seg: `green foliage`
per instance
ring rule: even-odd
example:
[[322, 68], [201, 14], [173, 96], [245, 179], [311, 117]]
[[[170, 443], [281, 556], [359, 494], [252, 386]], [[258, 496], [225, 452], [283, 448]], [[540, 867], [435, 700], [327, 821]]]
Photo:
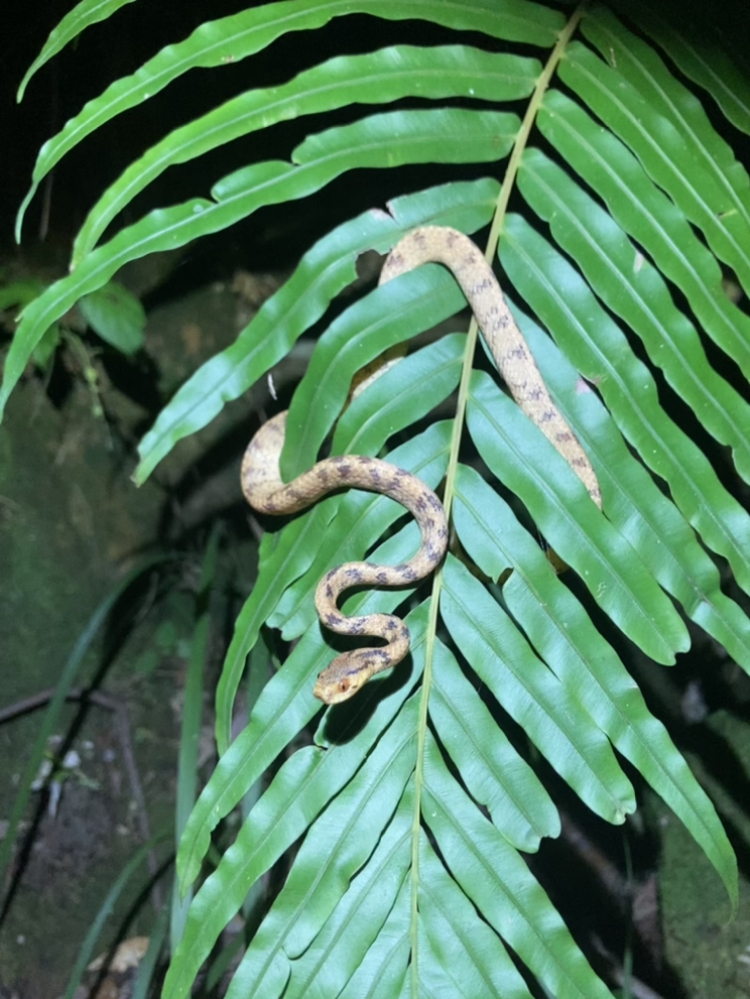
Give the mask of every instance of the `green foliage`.
[[[131, 355], [143, 346], [146, 317], [142, 303], [124, 287], [113, 280], [82, 297], [77, 304], [85, 323], [105, 341], [125, 355]], [[85, 379], [95, 388], [98, 376], [92, 365], [85, 345], [62, 318], [48, 326], [31, 351], [30, 358], [39, 369], [47, 371], [61, 342], [66, 341], [80, 362]], [[29, 304], [44, 294], [47, 285], [39, 279], [31, 278], [12, 282], [0, 287], [0, 309], [18, 309], [20, 315]]]
[[[44, 282], [36, 278], [29, 278], [10, 282], [0, 286], [0, 310], [19, 310], [41, 294], [46, 286]], [[45, 332], [32, 351], [31, 360], [40, 370], [45, 371], [49, 368], [58, 346], [62, 335], [61, 324], [53, 323]]]
[[144, 343], [145, 311], [139, 300], [118, 283], [111, 280], [103, 287], [81, 298], [79, 306], [87, 322], [98, 334], [104, 340], [126, 355], [135, 353]]
[[[608, 996], [521, 856], [560, 831], [557, 807], [498, 724], [499, 704], [592, 812], [617, 824], [635, 809], [635, 792], [613, 749], [626, 758], [675, 811], [710, 858], [736, 904], [736, 862], [714, 808], [582, 602], [558, 579], [517, 514], [523, 507], [615, 627], [655, 662], [669, 666], [689, 645], [685, 616], [716, 639], [743, 669], [750, 670], [750, 629], [743, 609], [722, 591], [714, 554], [727, 559], [738, 585], [750, 593], [750, 518], [720, 480], [704, 450], [662, 407], [665, 392], [693, 414], [699, 426], [730, 454], [738, 477], [750, 482], [749, 409], [741, 394], [708, 362], [700, 331], [746, 378], [750, 367], [750, 320], [724, 294], [722, 266], [750, 291], [750, 191], [747, 175], [710, 122], [700, 100], [716, 102], [733, 126], [750, 132], [746, 81], [710, 41], [636, 3], [621, 4], [623, 15], [583, 5], [571, 14], [527, 0], [293, 0], [260, 6], [200, 27], [92, 100], [41, 150], [26, 204], [50, 168], [87, 134], [189, 70], [244, 60], [288, 31], [309, 32], [346, 14], [431, 20], [455, 32], [456, 45], [398, 46], [316, 64], [275, 89], [249, 91], [170, 133], [125, 170], [93, 207], [74, 244], [72, 272], [27, 306], [6, 362], [1, 407], [45, 331], [82, 295], [93, 294], [127, 261], [226, 229], [263, 206], [305, 198], [348, 170], [414, 163], [488, 163], [487, 178], [432, 187], [340, 224], [304, 253], [295, 272], [228, 348], [202, 366], [171, 399], [141, 444], [138, 482], [182, 439], [200, 429], [268, 372], [354, 278], [356, 258], [369, 248], [385, 252], [416, 224], [447, 224], [472, 234], [491, 222], [489, 241], [514, 292], [546, 330], [515, 308], [553, 395], [590, 455], [602, 487], [604, 515], [595, 510], [571, 470], [489, 376], [472, 371], [474, 338], [450, 334], [385, 373], [342, 415], [352, 374], [386, 348], [453, 315], [463, 300], [449, 273], [430, 265], [354, 301], [323, 333], [292, 403], [283, 466], [289, 476], [310, 465], [331, 430], [334, 452], [383, 453], [443, 491], [459, 543], [479, 575], [450, 555], [427, 596], [387, 592], [352, 596], [344, 609], [388, 610], [405, 603], [413, 639], [411, 660], [323, 717], [312, 745], [289, 753], [288, 746], [319, 711], [311, 684], [332, 654], [315, 618], [311, 593], [322, 572], [379, 544], [374, 558], [401, 561], [417, 546], [414, 525], [390, 532], [401, 511], [390, 500], [365, 494], [330, 497], [262, 542], [258, 581], [239, 616], [217, 694], [218, 765], [187, 821], [177, 862], [181, 885], [187, 891], [201, 871], [213, 830], [273, 763], [283, 761], [218, 866], [195, 892], [164, 988], [168, 999], [187, 997], [198, 970], [258, 879], [301, 838], [293, 866], [234, 974], [229, 996], [530, 995], [504, 944], [556, 998]], [[321, 128], [317, 118], [287, 161], [256, 162], [214, 182], [210, 197], [158, 208], [101, 243], [109, 222], [162, 171], [258, 129], [355, 104], [378, 104], [348, 124]], [[265, 623], [299, 643], [259, 695], [247, 728], [230, 744], [231, 711], [245, 664]], [[49, 41], [35, 67], [101, 14], [101, 7], [81, 3]], [[413, 426], [459, 385], [456, 417], [419, 432]], [[458, 459], [467, 431], [484, 463], [482, 474]], [[496, 479], [515, 495], [513, 506], [498, 495]], [[398, 431], [406, 442], [388, 451], [387, 440]], [[672, 74], [670, 60], [695, 87]], [[435, 103], [410, 109], [408, 98]]]

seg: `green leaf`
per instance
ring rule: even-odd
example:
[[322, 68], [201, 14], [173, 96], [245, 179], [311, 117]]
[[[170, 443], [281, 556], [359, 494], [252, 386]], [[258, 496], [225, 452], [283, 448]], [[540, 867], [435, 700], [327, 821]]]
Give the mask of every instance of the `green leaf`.
[[[408, 900], [402, 889], [409, 863], [413, 796], [407, 793], [401, 800], [398, 808], [365, 868], [355, 880], [311, 946], [296, 960], [290, 962], [290, 982], [284, 995], [290, 999], [315, 995], [337, 995], [351, 978], [386, 920], [394, 904], [403, 906]], [[250, 945], [227, 993], [228, 999], [255, 994], [270, 995], [263, 976], [269, 961], [267, 934], [259, 933]], [[282, 891], [267, 920], [269, 933], [273, 931], [275, 938], [273, 961], [281, 953], [285, 954], [283, 926], [294, 898]]]
[[581, 43], [572, 43], [560, 65], [560, 77], [633, 151], [654, 181], [666, 191], [691, 222], [701, 230], [714, 253], [733, 268], [745, 288], [750, 290], [750, 245], [746, 221], [737, 211], [734, 193], [710, 159], [697, 154], [689, 136], [663, 115], [661, 106], [648, 102], [619, 70], [615, 71]]
[[465, 677], [452, 653], [442, 642], [437, 640], [435, 650], [434, 676], [430, 702], [430, 716], [436, 732], [475, 801], [486, 807], [495, 825], [512, 845], [527, 852], [536, 852], [543, 836], [556, 837], [560, 834], [560, 821], [556, 808], [531, 768], [517, 753], [498, 725], [472, 685]]
[[420, 974], [429, 993], [457, 996], [501, 996], [505, 999], [531, 999], [531, 995], [504, 947], [500, 938], [485, 922], [476, 920], [474, 907], [438, 859], [423, 832], [420, 836], [420, 933]]
[[[22, 308], [39, 296], [48, 285], [36, 277], [10, 282], [0, 287], [0, 310], [7, 310], [17, 307]], [[37, 344], [31, 354], [31, 359], [35, 365], [43, 371], [47, 371], [56, 351], [61, 339], [61, 326], [56, 323], [51, 325], [42, 338]]]
[[400, 994], [406, 979], [410, 950], [409, 929], [411, 913], [409, 883], [405, 879], [384, 924], [340, 994], [341, 999], [354, 999], [365, 994], [372, 999], [389, 999]]
[[[294, 754], [285, 764], [251, 812], [236, 841], [236, 849], [225, 854], [213, 875], [201, 887], [191, 905], [185, 933], [173, 960], [163, 995], [173, 997], [183, 996], [219, 934], [239, 909], [249, 887], [302, 833], [319, 812], [356, 773], [379, 734], [397, 714], [411, 686], [403, 686], [378, 704], [353, 740], [342, 746], [325, 750], [311, 746]], [[271, 708], [267, 694], [273, 681], [262, 692], [250, 725], [222, 757], [187, 826], [177, 861], [181, 885], [187, 885], [197, 872], [202, 855], [208, 847], [210, 829], [228, 812], [266, 766], [271, 732], [278, 737], [280, 727], [290, 728], [283, 706], [276, 714], [273, 727], [263, 721]], [[423, 659], [421, 652], [427, 608], [425, 604], [407, 618], [412, 637], [413, 680], [421, 674]], [[309, 659], [309, 646], [304, 638], [276, 679], [286, 671], [300, 649], [299, 663]], [[311, 677], [305, 677], [306, 703], [311, 706], [309, 717], [321, 707], [312, 697]], [[387, 608], [380, 594], [377, 610]], [[328, 843], [324, 837], [321, 848], [327, 849]], [[359, 706], [364, 709], [366, 697]]]
[[132, 163], [104, 193], [88, 215], [76, 239], [72, 259], [73, 270], [92, 249], [111, 220], [151, 182], [173, 164], [187, 162], [230, 141], [272, 124], [354, 104], [385, 104], [412, 95], [433, 100], [460, 92], [476, 100], [512, 100], [530, 95], [541, 68], [539, 61], [506, 54], [493, 54], [463, 46], [447, 46], [428, 49], [400, 45], [360, 56], [337, 57], [302, 73], [283, 86], [249, 91], [174, 131]]
[[[337, 420], [332, 442], [332, 455], [346, 453], [376, 455], [385, 439], [424, 417], [447, 398], [457, 386], [460, 377], [466, 338], [461, 334], [450, 334], [408, 356], [381, 375], [353, 400]], [[420, 390], [415, 399], [414, 385], [420, 385]]]
[[368, 13], [388, 19], [426, 18], [459, 30], [475, 30], [494, 37], [542, 45], [551, 45], [564, 22], [559, 13], [522, 0], [477, 0], [469, 6], [462, 3], [445, 4], [442, 0], [317, 0], [287, 0], [243, 11], [238, 14], [201, 25], [183, 42], [166, 47], [131, 76], [122, 78], [109, 86], [101, 96], [87, 103], [79, 114], [66, 123], [62, 131], [42, 146], [34, 170], [32, 187], [25, 197], [16, 221], [16, 237], [19, 242], [23, 216], [41, 181], [60, 159], [88, 135], [118, 115], [154, 96], [172, 81], [191, 69], [231, 65], [263, 49], [288, 32], [318, 28], [337, 16], [354, 13]]
[[117, 282], [111, 281], [101, 288], [81, 298], [78, 305], [89, 325], [98, 333], [100, 337], [126, 355], [132, 354], [143, 346], [146, 319], [145, 310], [138, 299]]
[[627, 0], [627, 15], [636, 17], [638, 25], [658, 44], [665, 49], [669, 57], [684, 75], [706, 89], [716, 101], [729, 121], [744, 132], [750, 132], [750, 82], [748, 78], [723, 50], [718, 37], [706, 34], [705, 25], [692, 24], [682, 16], [678, 23], [665, 19], [660, 12], [650, 4]]
[[609, 309], [624, 320], [628, 327], [640, 336], [653, 363], [662, 369], [668, 382], [693, 411], [703, 426], [721, 443], [731, 447], [735, 464], [746, 481], [750, 480], [750, 444], [746, 430], [750, 423], [750, 408], [728, 382], [711, 368], [694, 325], [675, 306], [666, 283], [606, 212], [558, 167], [538, 150], [527, 150], [519, 177], [520, 190], [535, 212], [550, 223], [552, 233], [558, 244], [575, 260], [591, 287]]
[[520, 724], [540, 751], [591, 809], [613, 823], [619, 824], [636, 809], [633, 788], [619, 767], [608, 743], [576, 700], [539, 660], [513, 622], [486, 590], [454, 557], [449, 555], [445, 565], [441, 612], [452, 637], [478, 676], [508, 713]]
[[[677, 508], [664, 494], [629, 450], [613, 422], [602, 418], [602, 407], [595, 392], [581, 390], [571, 397], [565, 389], [575, 378], [575, 372], [545, 333], [516, 307], [515, 315], [530, 345], [544, 378], [566, 419], [574, 423], [587, 452], [595, 460], [608, 518], [616, 529], [628, 540], [659, 584], [680, 602], [686, 614], [724, 645], [737, 662], [750, 670], [750, 632], [747, 616], [738, 605], [723, 594], [719, 571], [696, 538], [695, 533]], [[491, 571], [485, 567], [485, 572], [497, 579], [501, 570]]]
[[40, 295], [47, 286], [44, 282], [36, 278], [28, 278], [7, 283], [0, 286], [0, 310], [5, 310], [17, 307], [23, 307]]
[[356, 278], [355, 264], [358, 255], [371, 248], [385, 252], [412, 226], [425, 223], [453, 225], [472, 232], [490, 219], [499, 188], [495, 181], [487, 179], [474, 182], [443, 185], [390, 203], [390, 214], [369, 212], [339, 226], [316, 244], [304, 255], [293, 275], [263, 306], [233, 344], [207, 362], [188, 380], [158, 417], [154, 426], [140, 444], [141, 461], [133, 477], [140, 484], [177, 441], [206, 425], [221, 409], [226, 402], [239, 397], [264, 375], [321, 316], [332, 299]]
[[404, 706], [354, 777], [316, 821], [298, 854], [284, 890], [293, 901], [296, 918], [290, 921], [284, 936], [284, 948], [291, 958], [298, 958], [307, 950], [346, 891], [354, 876], [369, 858], [397, 807], [413, 771], [416, 739], [418, 699], [412, 698]]
[[518, 854], [488, 820], [483, 817], [447, 770], [434, 740], [428, 735], [425, 772], [424, 805], [426, 821], [453, 876], [464, 891], [484, 915], [487, 922], [513, 949], [538, 978], [560, 999], [611, 999], [611, 994], [594, 974], [571, 938], [561, 918]]
[[287, 422], [287, 442], [280, 462], [283, 480], [290, 481], [313, 463], [322, 443], [346, 401], [354, 375], [388, 348], [402, 342], [410, 333], [421, 332], [461, 309], [463, 297], [456, 283], [444, 269], [434, 265], [409, 274], [375, 290], [350, 307], [335, 320], [317, 342], [305, 375], [293, 398]]
[[89, 26], [107, 19], [121, 7], [133, 2], [135, 0], [81, 0], [60, 22], [48, 37], [40, 53], [28, 69], [19, 87], [17, 94], [17, 102], [22, 101], [26, 87], [34, 74], [52, 58], [83, 32]]
[[610, 213], [623, 229], [638, 241], [666, 277], [677, 285], [689, 302], [704, 331], [733, 358], [746, 374], [750, 374], [750, 318], [731, 302], [722, 285], [722, 272], [715, 258], [699, 238], [683, 213], [652, 181], [624, 144], [600, 126], [574, 102], [560, 92], [548, 92], [541, 108], [538, 123], [545, 136], [605, 202]]
[[263, 623], [271, 614], [287, 587], [305, 571], [313, 557], [310, 539], [319, 536], [320, 530], [332, 516], [339, 499], [331, 497], [288, 526], [275, 545], [270, 544], [271, 536], [264, 537], [261, 547], [257, 580], [235, 623], [234, 633], [224, 662], [216, 696], [216, 737], [219, 753], [224, 754], [229, 746], [235, 697], [245, 668], [247, 657], [255, 646]]
[[738, 161], [727, 142], [717, 132], [700, 102], [674, 75], [653, 48], [625, 28], [612, 13], [601, 8], [583, 22], [584, 34], [610, 62], [614, 62], [621, 77], [627, 80], [649, 104], [667, 119], [681, 136], [690, 159], [702, 164], [730, 206], [727, 210], [730, 215], [736, 215], [741, 225], [737, 232], [746, 232], [750, 221], [750, 190], [747, 172]]
[[[208, 539], [201, 569], [201, 576], [195, 602], [196, 619], [191, 644], [190, 658], [185, 679], [180, 739], [176, 796], [176, 849], [188, 818], [195, 804], [197, 789], [202, 712], [205, 691], [204, 668], [208, 653], [211, 620], [210, 607], [210, 593], [215, 586], [220, 534], [219, 524], [215, 524]], [[181, 901], [174, 883], [170, 927], [170, 948], [173, 952], [182, 936], [190, 893]]]
[[[222, 818], [229, 813], [289, 742], [320, 709], [320, 704], [312, 697], [314, 678], [331, 660], [331, 650], [324, 644], [317, 622], [302, 638], [279, 672], [266, 684], [256, 704], [249, 724], [227, 749], [201, 795], [185, 828], [177, 858], [177, 870], [182, 892], [194, 880], [209, 846], [211, 833]], [[391, 590], [352, 598], [347, 605], [347, 613], [391, 612], [398, 603], [399, 596]], [[412, 634], [411, 658], [416, 673], [422, 668], [416, 655], [424, 623], [425, 605], [420, 605], [406, 620], [416, 622], [409, 627]], [[390, 539], [378, 554], [383, 560], [405, 558], [410, 554], [402, 535]], [[397, 693], [379, 707], [381, 718], [396, 710], [403, 687], [399, 687]], [[408, 664], [380, 683], [403, 683]], [[372, 697], [377, 692], [378, 684], [370, 684]]]
[[9, 394], [22, 373], [29, 356], [48, 326], [67, 311], [82, 295], [98, 289], [126, 262], [159, 250], [174, 249], [199, 236], [219, 231], [251, 214], [261, 206], [308, 195], [347, 170], [365, 166], [389, 168], [406, 163], [429, 161], [435, 157], [444, 162], [494, 161], [509, 151], [518, 127], [517, 116], [510, 114], [449, 108], [440, 110], [407, 111], [378, 115], [307, 138], [292, 154], [297, 167], [281, 162], [261, 163], [238, 171], [218, 182], [212, 190], [213, 202], [197, 199], [170, 209], [154, 211], [88, 255], [73, 274], [57, 282], [26, 308], [6, 359], [0, 395], [0, 418]]
[[509, 398], [498, 394], [493, 382], [484, 374], [478, 372], [473, 375], [470, 403], [467, 414], [472, 439], [493, 473], [524, 499], [533, 517], [552, 546], [565, 561], [576, 569], [595, 599], [624, 632], [658, 663], [673, 664], [676, 652], [689, 648], [689, 638], [684, 625], [668, 599], [647, 572], [633, 548], [593, 506], [583, 486], [567, 464], [538, 430], [530, 441], [522, 439], [527, 419]]
[[750, 517], [722, 486], [701, 449], [673, 423], [660, 406], [653, 376], [630, 348], [622, 332], [598, 303], [579, 274], [516, 214], [506, 218], [501, 260], [519, 292], [534, 303], [535, 312], [555, 335], [557, 341], [580, 372], [596, 385], [620, 430], [647, 465], [668, 483], [674, 502], [707, 545], [728, 559], [740, 586], [750, 592]]
[[[628, 759], [681, 819], [704, 850], [725, 883], [731, 899], [736, 900], [736, 859], [716, 812], [662, 725], [648, 710], [639, 689], [612, 648], [601, 636], [586, 612], [568, 588], [558, 579], [538, 545], [516, 520], [508, 506], [471, 468], [459, 467], [455, 511], [456, 530], [468, 553], [491, 578], [496, 579], [509, 567], [514, 570], [501, 589], [508, 611], [523, 628], [536, 652], [610, 740], [619, 753]], [[490, 808], [493, 820], [512, 844], [517, 845]], [[478, 711], [465, 712], [475, 730]], [[494, 745], [497, 735], [485, 745]]]
[[34, 363], [38, 367], [44, 372], [48, 371], [62, 338], [62, 331], [61, 324], [55, 323], [47, 330], [32, 352], [32, 359]]

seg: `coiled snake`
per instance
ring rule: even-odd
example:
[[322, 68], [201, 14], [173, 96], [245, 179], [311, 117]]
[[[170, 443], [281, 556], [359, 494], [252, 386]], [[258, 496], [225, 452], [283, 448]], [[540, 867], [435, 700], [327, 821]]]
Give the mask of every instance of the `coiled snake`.
[[[350, 487], [386, 494], [405, 506], [414, 516], [421, 531], [421, 547], [410, 560], [398, 566], [381, 566], [365, 562], [346, 563], [329, 571], [318, 584], [314, 601], [321, 622], [339, 634], [375, 636], [387, 641], [383, 647], [354, 649], [338, 655], [318, 677], [313, 694], [326, 704], [336, 704], [354, 695], [373, 675], [397, 664], [409, 651], [409, 632], [401, 619], [383, 613], [348, 618], [338, 610], [337, 601], [343, 591], [354, 586], [399, 586], [420, 580], [439, 565], [447, 548], [448, 528], [441, 501], [427, 485], [408, 472], [382, 460], [361, 456], [343, 456], [324, 459], [286, 485], [281, 480], [278, 461], [283, 447], [287, 413], [283, 412], [264, 424], [251, 440], [242, 461], [241, 480], [244, 496], [257, 511], [272, 514], [288, 514], [302, 510], [333, 490]], [[494, 273], [475, 244], [462, 233], [446, 227], [429, 226], [416, 229], [402, 238], [390, 253], [381, 271], [380, 285], [427, 262], [440, 262], [451, 270], [463, 290], [500, 371], [518, 405], [533, 420], [579, 476], [595, 503], [602, 504], [596, 475], [577, 438], [553, 402], [527, 344], [508, 309]]]

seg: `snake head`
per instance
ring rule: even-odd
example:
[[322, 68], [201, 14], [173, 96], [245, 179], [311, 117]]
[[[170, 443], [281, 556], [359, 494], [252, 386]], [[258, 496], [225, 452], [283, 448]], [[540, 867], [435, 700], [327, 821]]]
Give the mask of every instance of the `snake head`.
[[371, 650], [357, 650], [344, 653], [336, 657], [326, 669], [319, 674], [313, 692], [314, 696], [327, 705], [335, 705], [353, 697], [370, 678], [374, 671], [373, 666], [362, 658], [362, 653]]

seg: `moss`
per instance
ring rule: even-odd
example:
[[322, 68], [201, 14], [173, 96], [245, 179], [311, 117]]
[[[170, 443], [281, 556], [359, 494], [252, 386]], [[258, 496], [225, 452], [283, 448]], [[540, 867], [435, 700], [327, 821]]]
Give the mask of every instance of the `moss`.
[[[720, 878], [682, 823], [660, 803], [655, 806], [662, 831], [663, 854], [660, 870], [660, 887], [666, 959], [679, 975], [690, 999], [745, 999], [750, 993], [750, 885], [744, 877], [740, 877], [740, 903], [736, 919], [729, 923], [730, 909], [729, 900]], [[738, 762], [744, 763], [745, 773], [750, 775], [750, 728], [746, 723], [720, 711], [705, 724], [722, 740]], [[746, 850], [750, 840], [750, 828], [744, 808], [747, 802], [735, 804], [727, 793], [709, 781], [709, 791], [737, 849]]]

